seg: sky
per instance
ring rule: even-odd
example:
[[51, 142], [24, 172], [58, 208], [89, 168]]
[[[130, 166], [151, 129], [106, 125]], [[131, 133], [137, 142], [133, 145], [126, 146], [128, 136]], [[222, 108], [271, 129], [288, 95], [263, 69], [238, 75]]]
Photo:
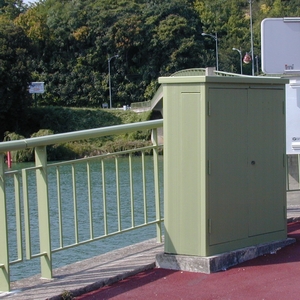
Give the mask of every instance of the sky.
[[23, 0], [23, 2], [27, 4], [32, 3], [38, 2], [40, 0]]

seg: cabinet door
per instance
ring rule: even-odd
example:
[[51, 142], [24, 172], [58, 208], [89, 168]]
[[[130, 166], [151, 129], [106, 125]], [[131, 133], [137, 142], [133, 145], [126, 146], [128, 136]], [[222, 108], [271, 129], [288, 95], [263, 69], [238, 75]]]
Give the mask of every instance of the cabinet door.
[[246, 193], [247, 187], [247, 134], [248, 130], [247, 119], [247, 89], [227, 88], [209, 88], [209, 110], [207, 119], [208, 123], [208, 196], [207, 200], [210, 229], [209, 244], [213, 245], [244, 238], [248, 236], [247, 217], [248, 219], [247, 197]]
[[249, 89], [248, 114], [249, 131], [248, 132], [248, 168], [249, 166], [248, 181], [249, 213], [249, 235], [252, 236], [261, 234], [274, 232], [280, 230], [285, 230], [285, 202], [286, 198], [285, 177], [285, 167], [284, 163], [285, 155], [285, 123], [284, 102], [285, 94], [284, 89]]
[[205, 255], [205, 227], [203, 219], [205, 218], [205, 197], [206, 193], [205, 186], [205, 110], [205, 103], [202, 96], [200, 85], [185, 85], [168, 88], [164, 94], [164, 105], [165, 109], [164, 120], [164, 129], [167, 133], [164, 142], [164, 165], [165, 233], [165, 252], [170, 253], [186, 255]]

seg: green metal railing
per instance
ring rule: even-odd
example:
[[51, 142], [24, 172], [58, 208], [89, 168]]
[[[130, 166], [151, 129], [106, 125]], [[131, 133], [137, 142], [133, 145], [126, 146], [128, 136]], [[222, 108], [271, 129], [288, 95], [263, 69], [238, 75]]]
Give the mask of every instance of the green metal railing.
[[[159, 87], [151, 100], [141, 102], [137, 102], [131, 103], [131, 110], [138, 112], [146, 111], [151, 110], [156, 106], [159, 101], [162, 101], [163, 95], [162, 90], [162, 86], [159, 86]], [[205, 68], [192, 68], [190, 69], [181, 70], [177, 72], [176, 72], [171, 75], [172, 77], [177, 76], [203, 76], [207, 73]]]
[[[26, 260], [40, 258], [42, 278], [52, 278], [52, 254], [59, 251], [143, 227], [156, 225], [156, 234], [158, 243], [162, 241], [162, 225], [163, 221], [161, 210], [159, 166], [158, 156], [162, 145], [158, 145], [157, 129], [163, 126], [163, 120], [151, 121], [87, 130], [0, 143], [0, 240], [2, 245], [0, 249], [0, 291], [5, 292], [10, 290], [10, 266], [24, 261], [24, 252]], [[122, 134], [142, 130], [152, 130], [152, 145], [140, 148], [68, 161], [51, 163], [47, 163], [47, 145], [56, 144], [85, 139]], [[66, 165], [71, 169], [70, 177], [72, 189], [72, 200], [70, 212], [73, 216], [74, 222], [74, 241], [68, 243], [64, 242], [64, 233], [62, 202], [63, 201], [61, 180], [62, 170]], [[83, 221], [88, 225], [89, 237], [83, 240], [79, 237], [78, 202], [84, 199], [78, 199], [76, 187], [77, 177], [77, 164], [85, 164], [85, 169], [87, 212], [88, 217]], [[130, 225], [123, 229], [122, 217], [120, 184], [119, 159], [120, 155], [128, 157], [128, 171], [130, 198], [128, 210], [130, 214]], [[109, 158], [114, 159], [115, 175], [113, 179], [115, 183], [117, 230], [110, 230], [107, 214], [108, 212], [107, 181], [112, 179], [106, 179], [105, 162]], [[35, 154], [35, 165], [21, 170], [5, 170], [4, 156], [9, 151], [25, 149], [26, 148], [34, 148]], [[91, 165], [94, 161], [99, 163], [99, 178], [101, 178], [102, 200], [101, 210], [96, 213], [101, 216], [103, 230], [102, 234], [96, 234], [94, 220], [95, 209], [93, 203], [91, 172]], [[16, 259], [10, 258], [7, 207], [8, 196], [6, 192], [8, 178], [13, 179], [15, 227], [16, 241]], [[151, 151], [153, 154], [153, 176], [155, 217], [151, 219], [148, 214], [148, 200], [146, 194], [145, 153]], [[53, 203], [53, 195], [49, 196], [49, 181], [48, 174], [50, 170], [56, 174], [55, 184], [57, 192], [56, 198], [57, 206], [57, 225], [59, 236], [58, 246], [52, 247], [51, 234], [53, 224], [50, 214], [50, 199]], [[142, 168], [142, 191], [143, 210], [138, 213], [135, 209], [135, 200], [133, 179], [135, 175], [132, 166], [132, 158], [139, 151]], [[33, 227], [31, 223], [33, 214], [37, 215], [37, 228], [34, 232], [39, 243], [37, 249], [32, 249]], [[137, 214], [142, 215], [143, 222], [136, 222]], [[32, 197], [36, 197], [36, 208], [32, 203]], [[34, 183], [30, 178], [33, 173]]]
[[147, 111], [151, 109], [151, 100], [147, 100], [149, 101], [137, 102], [131, 103], [131, 110], [137, 111], [138, 112]]
[[287, 162], [286, 167], [287, 165], [286, 172], [286, 188], [287, 192], [299, 192], [300, 190], [300, 154], [295, 154], [293, 155], [287, 155]]

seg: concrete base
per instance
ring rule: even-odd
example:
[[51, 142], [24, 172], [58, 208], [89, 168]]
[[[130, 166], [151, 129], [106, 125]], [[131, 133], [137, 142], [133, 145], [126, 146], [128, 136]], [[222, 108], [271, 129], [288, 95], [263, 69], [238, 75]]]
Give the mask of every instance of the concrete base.
[[294, 238], [286, 238], [288, 239], [273, 242], [244, 248], [229, 252], [207, 257], [172, 254], [161, 253], [156, 255], [156, 266], [160, 268], [204, 273], [208, 274], [216, 272], [223, 270], [227, 270], [228, 268], [238, 264], [265, 254], [275, 254], [279, 250], [284, 247], [293, 243], [296, 241]]

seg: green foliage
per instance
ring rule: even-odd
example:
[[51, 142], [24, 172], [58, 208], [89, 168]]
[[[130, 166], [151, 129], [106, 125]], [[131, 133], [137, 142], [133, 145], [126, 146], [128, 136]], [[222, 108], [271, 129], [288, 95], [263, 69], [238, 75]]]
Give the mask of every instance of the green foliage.
[[67, 290], [64, 290], [62, 294], [61, 295], [62, 300], [71, 300], [75, 298], [73, 297], [71, 292]]
[[139, 115], [131, 111], [99, 109], [85, 108], [72, 108], [52, 106], [48, 107], [33, 107], [28, 110], [27, 117], [22, 124], [23, 132], [28, 135], [31, 132], [35, 132], [42, 128], [49, 128], [55, 133], [60, 133], [101, 127], [136, 122], [145, 118], [143, 114]]
[[4, 131], [14, 131], [19, 127], [18, 120], [24, 113], [28, 104], [29, 99], [27, 91], [26, 91], [30, 81], [30, 68], [28, 67], [30, 42], [21, 28], [15, 25], [7, 17], [0, 15], [0, 95], [1, 102], [0, 111], [0, 135], [3, 135]]
[[77, 107], [99, 107], [109, 100], [108, 79], [108, 58], [119, 53], [119, 58], [111, 61], [111, 74], [113, 106], [117, 107], [140, 101], [150, 100], [155, 90], [151, 89], [158, 76], [172, 73], [180, 69], [202, 65], [203, 61], [201, 53], [202, 46], [199, 34], [201, 27], [200, 21], [192, 6], [192, 1], [175, 0], [171, 1], [105, 1], [101, 0], [69, 1], [46, 0], [32, 6], [23, 14], [16, 19], [16, 24], [22, 27], [35, 46], [37, 60], [33, 61], [34, 70], [33, 75], [35, 81], [44, 81], [46, 85], [46, 92], [39, 96], [39, 105], [47, 105]]
[[[32, 138], [72, 131], [96, 128], [138, 122], [149, 120], [151, 116], [151, 112], [146, 112], [138, 114], [131, 111], [115, 110], [93, 109], [66, 108], [58, 107], [39, 107], [29, 109], [28, 118], [22, 124], [24, 135], [20, 135], [16, 133], [6, 132], [4, 140], [16, 140], [23, 139], [27, 136]], [[55, 145], [47, 146], [47, 157], [48, 161], [64, 160], [80, 158], [109, 152], [130, 149], [143, 145], [148, 145], [150, 140], [150, 131], [138, 131], [114, 137], [114, 136], [98, 138]], [[34, 156], [33, 149], [27, 149], [19, 151], [12, 151], [12, 160], [18, 162], [34, 161]], [[39, 129], [40, 128], [49, 128], [47, 129]]]
[[[12, 151], [11, 154], [11, 160], [14, 162], [24, 162], [31, 161], [33, 157], [33, 154], [32, 149], [24, 149], [22, 150], [16, 151]], [[8, 141], [21, 140], [25, 138], [25, 137], [21, 135], [14, 132], [10, 132], [8, 131], [4, 133], [4, 141]]]
[[27, 5], [24, 5], [22, 0], [0, 0], [0, 15], [4, 16], [12, 20], [25, 10], [26, 6]]
[[[45, 81], [45, 93], [37, 96], [38, 106], [56, 106], [62, 111], [57, 120], [52, 119], [50, 109], [43, 115], [30, 111], [28, 122], [38, 123], [36, 119], [42, 119], [47, 129], [50, 121], [54, 121], [54, 132], [61, 130], [59, 124], [64, 124], [64, 132], [72, 129], [65, 121], [68, 113], [60, 107], [79, 107], [100, 108], [103, 103], [109, 103], [108, 68], [108, 59], [117, 54], [120, 56], [110, 61], [112, 102], [113, 106], [117, 107], [151, 99], [158, 86], [157, 77], [166, 76], [183, 69], [200, 67], [215, 66], [215, 40], [200, 34], [204, 32], [210, 34], [218, 33], [219, 59], [219, 69], [223, 71], [240, 72], [240, 61], [239, 54], [231, 48], [241, 49], [243, 54], [250, 51], [250, 14], [249, 1], [245, 0], [117, 0], [42, 0], [28, 6], [20, 0], [0, 0], [0, 98], [2, 102], [0, 109], [0, 136], [6, 131], [19, 131], [28, 105], [33, 102], [26, 90], [30, 81]], [[252, 4], [254, 47], [254, 55], [260, 57], [260, 23], [266, 17], [276, 17], [299, 16], [300, 12], [299, 0], [254, 0]], [[244, 65], [244, 74], [251, 74], [251, 64]], [[35, 131], [41, 129], [36, 126]], [[85, 117], [86, 111], [81, 117]]]

